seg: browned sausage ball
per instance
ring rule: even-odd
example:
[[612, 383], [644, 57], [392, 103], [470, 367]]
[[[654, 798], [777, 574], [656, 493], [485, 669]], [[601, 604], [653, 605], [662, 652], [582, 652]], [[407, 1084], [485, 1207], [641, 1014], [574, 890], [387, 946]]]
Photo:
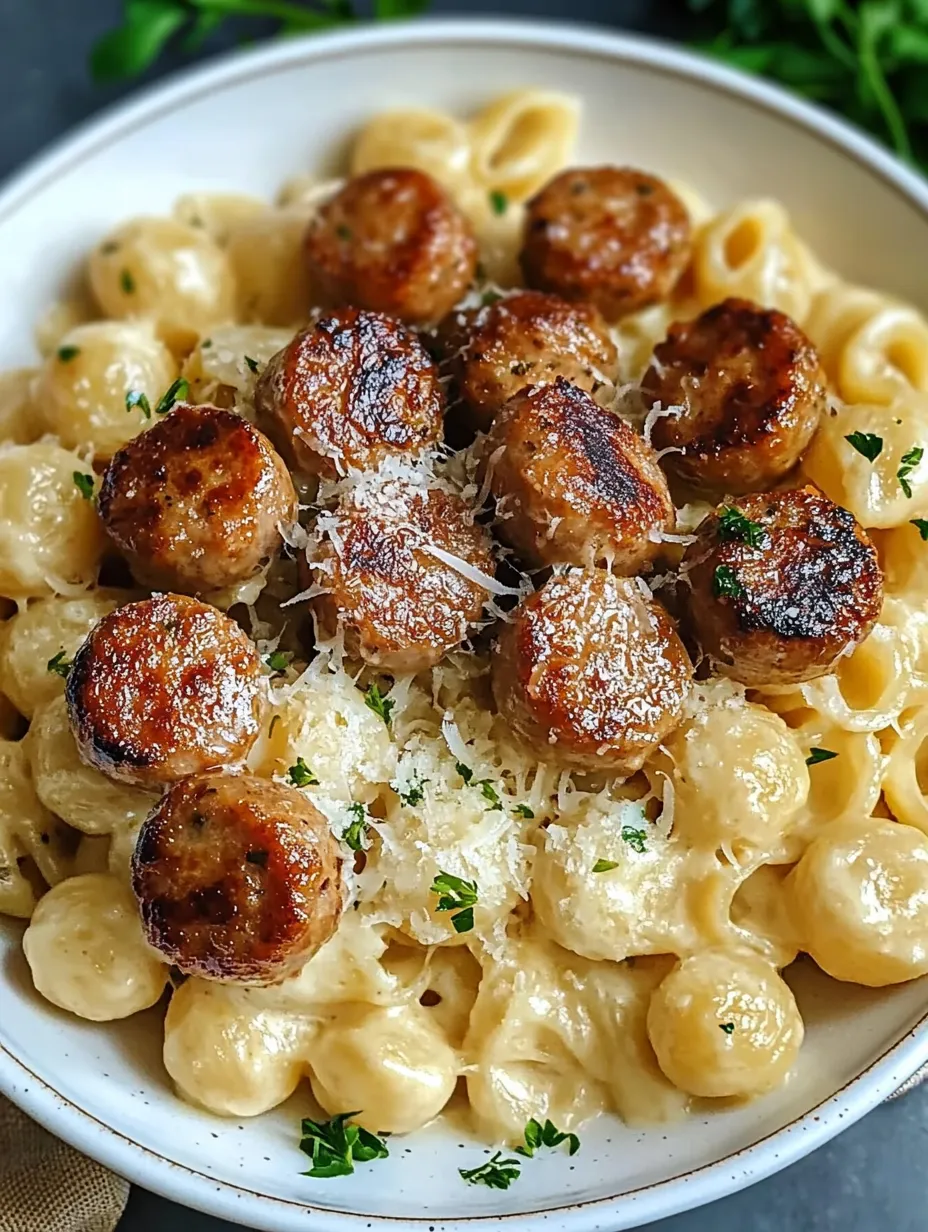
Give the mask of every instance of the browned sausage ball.
[[371, 468], [389, 454], [417, 457], [437, 442], [442, 431], [443, 395], [437, 368], [414, 333], [400, 323], [378, 313], [344, 307], [325, 314], [301, 332], [267, 364], [256, 386], [255, 400], [262, 425], [296, 467], [331, 479], [347, 470]]
[[186, 596], [166, 594], [124, 605], [99, 620], [78, 650], [67, 680], [66, 695], [71, 726], [83, 761], [119, 781], [149, 788], [244, 758], [258, 735], [264, 703], [261, 666], [255, 646], [236, 623], [215, 608]]
[[527, 285], [556, 293], [571, 301], [589, 300], [611, 320], [668, 297], [687, 267], [691, 253], [691, 227], [686, 207], [662, 180], [636, 169], [608, 167], [569, 169], [552, 179], [528, 204], [520, 261]]
[[489, 596], [487, 589], [447, 560], [448, 555], [492, 578], [496, 566], [488, 533], [457, 494], [432, 486], [377, 478], [369, 493], [356, 493], [319, 519], [321, 542], [315, 561], [315, 580], [327, 590], [313, 601], [317, 619], [327, 635], [343, 629], [348, 654], [397, 673], [431, 668], [448, 651], [461, 643], [479, 620]]
[[636, 582], [593, 569], [572, 569], [556, 575], [520, 605], [513, 621], [502, 628], [492, 662], [492, 684], [497, 706], [524, 744], [540, 759], [574, 769], [631, 775], [680, 722], [692, 672], [692, 665], [667, 613], [659, 604], [646, 598]]
[[132, 861], [132, 880], [148, 942], [183, 972], [207, 979], [265, 985], [297, 971], [335, 932], [342, 909], [342, 887], [339, 849], [325, 819], [303, 794], [290, 786], [248, 775], [220, 773], [199, 774], [176, 784], [167, 792], [141, 828]]
[[659, 344], [641, 386], [647, 396], [666, 407], [683, 407], [681, 415], [658, 418], [651, 437], [657, 448], [680, 450], [666, 455], [666, 466], [688, 481], [709, 490], [740, 493], [769, 486], [792, 469], [811, 440], [826, 404], [826, 385], [816, 349], [802, 331], [786, 314], [738, 299], [728, 299], [693, 320], [673, 324], [665, 341]]
[[690, 584], [688, 602], [690, 622], [704, 653], [711, 657], [718, 671], [748, 685], [796, 683], [822, 676], [868, 635], [879, 616], [882, 602], [882, 577], [875, 549], [851, 513], [809, 486], [801, 489], [748, 495], [721, 507], [700, 525], [697, 541], [686, 550], [682, 569]]
[[551, 382], [559, 376], [591, 394], [613, 384], [618, 374], [618, 354], [600, 314], [591, 304], [570, 304], [556, 296], [534, 291], [520, 291], [480, 308], [452, 313], [442, 327], [440, 341], [447, 356], [445, 367], [453, 379], [455, 393], [462, 401], [476, 428], [486, 429], [501, 406], [527, 384], [538, 385]]
[[285, 464], [264, 435], [237, 414], [216, 407], [179, 404], [168, 416], [118, 450], [106, 469], [99, 497], [99, 511], [109, 536], [127, 559], [136, 579], [149, 587], [195, 594], [212, 591], [244, 581], [261, 570], [279, 550], [282, 541], [279, 525], [297, 519], [297, 496]]
[[556, 563], [607, 564], [618, 573], [636, 573], [660, 551], [660, 532], [673, 527], [675, 515], [667, 484], [653, 450], [628, 424], [560, 377], [553, 384], [530, 388], [513, 397], [498, 414], [484, 446], [483, 465], [490, 470], [491, 489], [500, 506], [499, 535], [516, 550], [527, 565], [538, 566]]
[[389, 314], [413, 325], [441, 319], [474, 281], [478, 248], [470, 225], [438, 183], [422, 171], [405, 168], [375, 170], [353, 178], [321, 208], [307, 231], [305, 245], [312, 287], [324, 303], [349, 304]]

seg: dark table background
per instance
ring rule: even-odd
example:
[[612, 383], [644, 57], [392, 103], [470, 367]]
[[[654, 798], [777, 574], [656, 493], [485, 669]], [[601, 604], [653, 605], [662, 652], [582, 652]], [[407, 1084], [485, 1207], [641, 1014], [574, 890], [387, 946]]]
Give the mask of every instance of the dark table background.
[[[719, 1203], [651, 1226], [666, 1232], [928, 1232], [928, 1083], [925, 1087], [881, 1108], [827, 1146], [785, 1172]], [[0, 0], [0, 176], [5, 176], [53, 139], [131, 88], [94, 87], [86, 71], [88, 51], [97, 37], [117, 23], [121, 0]], [[432, 0], [435, 13], [485, 13], [561, 17], [674, 36], [684, 29], [681, 0]], [[229, 1224], [186, 1210], [135, 1188], [118, 1232], [232, 1232]], [[214, 51], [231, 41], [219, 36], [206, 49]], [[170, 60], [150, 76], [180, 65]]]

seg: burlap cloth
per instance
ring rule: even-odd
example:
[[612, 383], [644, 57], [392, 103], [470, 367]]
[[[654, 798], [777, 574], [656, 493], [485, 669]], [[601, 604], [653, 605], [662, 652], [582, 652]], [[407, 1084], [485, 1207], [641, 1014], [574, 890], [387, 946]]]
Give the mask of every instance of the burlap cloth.
[[[55, 1138], [0, 1096], [0, 1232], [113, 1232], [125, 1208], [129, 1191], [127, 1182]], [[896, 1098], [917, 1086], [928, 1077], [927, 1065], [905, 1083], [891, 1098]]]

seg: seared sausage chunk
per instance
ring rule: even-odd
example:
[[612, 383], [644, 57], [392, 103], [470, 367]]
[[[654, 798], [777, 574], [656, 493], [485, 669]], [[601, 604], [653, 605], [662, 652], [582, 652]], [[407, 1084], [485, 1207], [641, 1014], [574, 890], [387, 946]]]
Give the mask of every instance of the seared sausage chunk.
[[444, 366], [453, 379], [456, 396], [460, 398], [476, 429], [486, 429], [505, 402], [526, 386], [550, 383], [560, 376], [593, 395], [604, 386], [611, 387], [618, 374], [618, 354], [599, 312], [591, 304], [570, 304], [557, 296], [534, 291], [519, 291], [481, 308], [452, 313], [441, 329], [440, 340], [447, 357]]
[[636, 169], [610, 167], [569, 169], [552, 179], [528, 204], [520, 263], [528, 286], [557, 293], [567, 300], [591, 300], [610, 321], [668, 297], [687, 267], [691, 253], [691, 227], [686, 207], [662, 180]]
[[266, 437], [237, 414], [213, 406], [179, 405], [165, 418], [118, 450], [105, 472], [99, 498], [99, 512], [109, 536], [127, 559], [137, 580], [147, 586], [197, 595], [241, 583], [260, 571], [278, 551], [282, 542], [279, 525], [297, 519], [297, 496], [285, 464]]
[[617, 578], [601, 569], [572, 569], [556, 575], [518, 607], [513, 621], [502, 628], [492, 662], [492, 686], [498, 708], [520, 739], [537, 757], [572, 769], [632, 775], [680, 721], [692, 673], [691, 663], [667, 613], [659, 604], [646, 598], [634, 580]]
[[391, 454], [414, 458], [438, 442], [442, 429], [443, 395], [436, 367], [417, 337], [400, 323], [378, 313], [343, 308], [323, 315], [301, 332], [267, 364], [257, 384], [255, 398], [261, 424], [296, 467], [330, 479], [351, 469], [367, 469]]
[[794, 490], [753, 494], [717, 509], [699, 527], [697, 541], [688, 548], [681, 568], [689, 582], [688, 601], [690, 623], [704, 653], [721, 673], [748, 685], [799, 683], [827, 674], [868, 635], [879, 616], [882, 602], [882, 578], [875, 548], [852, 514], [811, 487]]
[[303, 794], [290, 786], [248, 775], [216, 772], [188, 778], [170, 788], [141, 828], [132, 861], [132, 880], [148, 942], [185, 973], [207, 979], [258, 984], [273, 983], [298, 970], [335, 931], [343, 907], [339, 848], [324, 817]]
[[356, 488], [331, 512], [321, 514], [317, 523], [318, 547], [314, 557], [315, 579], [325, 592], [313, 599], [317, 620], [328, 635], [342, 629], [348, 654], [395, 672], [421, 671], [434, 665], [448, 651], [460, 644], [480, 619], [489, 594], [476, 573], [492, 578], [495, 568], [489, 535], [458, 494], [431, 483], [423, 476], [393, 478], [371, 474], [369, 482]]
[[791, 470], [811, 440], [825, 407], [826, 385], [816, 349], [802, 331], [787, 315], [732, 297], [694, 319], [673, 324], [665, 341], [656, 347], [652, 364], [641, 383], [648, 400], [661, 403], [663, 408], [681, 408], [680, 413], [663, 416], [656, 420], [651, 439], [659, 450], [667, 449], [666, 466], [698, 487], [721, 492], [741, 493], [767, 487]]
[[452, 308], [474, 279], [478, 250], [471, 226], [438, 183], [422, 171], [400, 168], [375, 170], [353, 178], [321, 208], [308, 229], [305, 244], [312, 288], [325, 304], [348, 304], [389, 314], [413, 325], [439, 320]]
[[239, 761], [247, 754], [258, 734], [264, 701], [261, 666], [256, 648], [236, 623], [215, 608], [186, 596], [167, 594], [124, 605], [98, 621], [76, 654], [65, 686], [70, 722], [82, 759], [117, 781], [152, 788], [216, 766]]
[[508, 402], [497, 416], [485, 445], [483, 459], [500, 511], [498, 534], [516, 550], [526, 564], [535, 567], [556, 563], [605, 564], [620, 573], [636, 573], [660, 551], [660, 533], [674, 525], [674, 511], [665, 478], [653, 450], [624, 420], [599, 406], [590, 396], [559, 377], [553, 384], [526, 389]]

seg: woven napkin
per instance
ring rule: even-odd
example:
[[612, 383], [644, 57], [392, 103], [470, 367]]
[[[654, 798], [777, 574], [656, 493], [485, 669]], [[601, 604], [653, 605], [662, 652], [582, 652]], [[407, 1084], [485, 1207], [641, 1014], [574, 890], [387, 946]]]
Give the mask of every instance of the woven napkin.
[[113, 1232], [124, 1210], [129, 1194], [129, 1183], [58, 1140], [0, 1096], [0, 1232]]

